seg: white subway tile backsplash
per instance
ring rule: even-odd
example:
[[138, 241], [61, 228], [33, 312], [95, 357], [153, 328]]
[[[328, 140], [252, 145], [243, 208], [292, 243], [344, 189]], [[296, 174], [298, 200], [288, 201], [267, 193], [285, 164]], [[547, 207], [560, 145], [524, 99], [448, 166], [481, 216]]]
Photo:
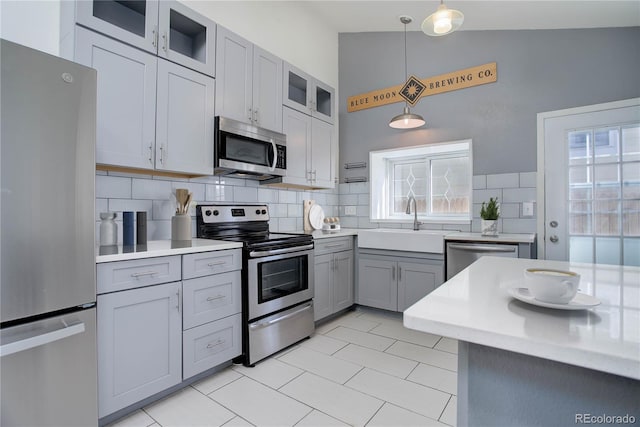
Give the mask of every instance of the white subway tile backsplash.
[[501, 203], [500, 206], [500, 213], [501, 217], [506, 218], [519, 218], [520, 216], [520, 205], [516, 203]]
[[153, 212], [150, 219], [157, 220], [169, 220], [175, 214], [176, 206], [174, 202], [167, 200], [154, 200], [153, 203]]
[[218, 176], [217, 179], [217, 184], [221, 185], [240, 186], [245, 186], [245, 180], [243, 179], [232, 178], [223, 176]]
[[296, 231], [297, 229], [297, 225], [296, 218], [279, 218], [278, 221], [278, 231], [284, 232], [285, 231]]
[[502, 201], [506, 203], [509, 202], [513, 202], [536, 201], [536, 188], [525, 188], [511, 189], [505, 188], [503, 191], [503, 197]]
[[233, 202], [234, 198], [234, 186], [226, 186], [217, 184], [213, 185], [207, 184], [205, 192], [205, 201], [220, 202]]
[[479, 190], [473, 190], [472, 195], [472, 200], [474, 204], [480, 204], [483, 202], [488, 202], [491, 197], [495, 198], [497, 197], [499, 202], [502, 202], [502, 195], [503, 189], [481, 189]]
[[502, 188], [519, 188], [519, 173], [506, 173], [504, 174], [491, 174], [486, 176], [487, 180], [487, 189]]
[[295, 191], [285, 190], [279, 190], [279, 202], [282, 203], [286, 203], [290, 204], [293, 203], [297, 203], [297, 196]]
[[359, 195], [355, 194], [341, 194], [339, 197], [339, 204], [343, 206], [346, 205], [357, 205], [358, 203], [358, 199]]
[[188, 189], [193, 195], [192, 197], [194, 201], [199, 201], [201, 202], [205, 200], [205, 191], [206, 185], [202, 183], [186, 182], [172, 182], [171, 188], [172, 194], [176, 195], [175, 194], [175, 189], [180, 188], [184, 189]]
[[152, 211], [152, 200], [126, 199], [109, 199], [108, 204], [108, 210], [112, 212], [118, 212], [118, 217], [121, 218], [121, 212], [126, 211], [146, 211], [148, 216], [150, 216]]
[[363, 205], [359, 205], [356, 209], [356, 215], [359, 217], [369, 217], [369, 207], [368, 205], [364, 206]]
[[303, 213], [303, 205], [301, 204], [290, 204], [288, 205], [287, 206], [287, 217], [302, 217]]
[[315, 198], [316, 194], [306, 191], [300, 191], [296, 192], [296, 197], [297, 203], [301, 203], [305, 200], [316, 200], [316, 201], [319, 205], [320, 203], [316, 197]]
[[535, 188], [537, 184], [536, 179], [537, 181], [537, 173], [535, 172], [523, 172], [525, 173], [520, 173], [520, 187], [523, 188]]
[[278, 203], [278, 191], [273, 189], [263, 188], [258, 188], [258, 201], [261, 203]]
[[269, 214], [274, 217], [280, 217], [284, 218], [288, 216], [288, 205], [286, 204], [277, 204], [273, 205], [273, 209], [272, 213]]
[[353, 183], [349, 184], [350, 186], [350, 190], [349, 192], [353, 194], [358, 194], [369, 193], [369, 183], [367, 182], [359, 182], [357, 183]]
[[486, 175], [476, 175], [472, 177], [472, 188], [475, 189], [486, 189], [487, 187], [487, 182]]
[[103, 212], [108, 212], [108, 199], [101, 198], [97, 198], [95, 201], [95, 219], [96, 221], [100, 221], [100, 213]]
[[119, 177], [107, 175], [97, 175], [95, 181], [95, 189], [96, 197], [101, 198], [131, 198], [132, 195], [131, 190], [131, 178]]
[[344, 228], [358, 228], [358, 217], [351, 216], [345, 217], [344, 216], [340, 218], [341, 227]]
[[368, 206], [370, 202], [370, 195], [368, 194], [359, 194], [358, 197], [358, 205], [364, 206]]
[[529, 219], [531, 218], [523, 219], [514, 219], [504, 218], [503, 221], [502, 232], [507, 233], [535, 233], [537, 225], [536, 224], [536, 219]]
[[165, 181], [149, 179], [142, 179], [134, 178], [132, 181], [132, 190], [131, 197], [137, 199], [170, 199], [173, 193], [172, 188], [172, 181]]
[[258, 202], [258, 193], [257, 188], [247, 187], [234, 187], [234, 202], [249, 203], [254, 203]]

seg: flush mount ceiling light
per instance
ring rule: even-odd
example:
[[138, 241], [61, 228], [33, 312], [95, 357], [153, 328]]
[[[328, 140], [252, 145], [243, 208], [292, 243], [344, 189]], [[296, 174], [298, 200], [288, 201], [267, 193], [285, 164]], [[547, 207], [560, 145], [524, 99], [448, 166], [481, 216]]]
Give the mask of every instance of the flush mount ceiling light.
[[441, 0], [441, 3], [436, 12], [427, 17], [423, 22], [421, 28], [424, 33], [431, 36], [442, 36], [453, 32], [460, 28], [464, 20], [464, 16], [460, 11], [449, 9], [443, 4], [443, 0]]
[[[425, 123], [424, 119], [419, 115], [411, 113], [409, 107], [408, 102], [406, 102], [403, 113], [392, 118], [389, 124], [390, 127], [398, 129], [410, 129], [423, 126]], [[400, 20], [404, 25], [404, 48], [405, 70], [405, 75], [408, 81], [410, 80], [407, 73], [407, 58], [406, 35], [406, 25], [412, 22], [412, 18], [408, 16], [400, 16]], [[417, 96], [415, 100], [417, 101]]]

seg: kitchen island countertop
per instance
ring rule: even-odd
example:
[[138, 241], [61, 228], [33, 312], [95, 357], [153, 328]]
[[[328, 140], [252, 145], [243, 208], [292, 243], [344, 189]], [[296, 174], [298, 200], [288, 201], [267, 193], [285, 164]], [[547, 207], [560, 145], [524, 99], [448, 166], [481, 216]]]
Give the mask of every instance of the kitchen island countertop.
[[[539, 260], [483, 257], [448, 281], [404, 312], [404, 325], [409, 328], [473, 343], [635, 379], [640, 379], [640, 268], [612, 265], [598, 265]], [[581, 275], [580, 292], [597, 297], [602, 304], [590, 310], [569, 311], [538, 307], [514, 299], [506, 292], [509, 287], [523, 287], [523, 271], [529, 267], [544, 267], [575, 271]]]
[[148, 241], [146, 245], [137, 245], [130, 247], [123, 247], [122, 245], [105, 247], [96, 247], [96, 263], [112, 262], [165, 256], [214, 251], [228, 249], [242, 248], [242, 242], [237, 242], [194, 238], [190, 241], [182, 242], [173, 242], [170, 240], [162, 240]]

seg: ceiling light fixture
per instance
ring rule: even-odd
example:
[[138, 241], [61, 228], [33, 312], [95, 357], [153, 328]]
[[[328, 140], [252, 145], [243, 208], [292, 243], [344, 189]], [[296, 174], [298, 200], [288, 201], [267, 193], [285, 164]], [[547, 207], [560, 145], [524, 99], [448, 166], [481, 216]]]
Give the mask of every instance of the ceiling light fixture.
[[442, 36], [453, 32], [460, 28], [464, 20], [464, 16], [459, 10], [449, 9], [443, 4], [443, 0], [441, 0], [441, 3], [436, 12], [427, 17], [423, 22], [421, 28], [424, 33], [431, 36]]
[[[392, 118], [389, 124], [390, 127], [398, 129], [410, 129], [420, 127], [425, 124], [425, 120], [419, 115], [411, 113], [409, 108], [409, 104], [405, 100], [405, 105], [403, 113]], [[406, 25], [412, 22], [412, 18], [408, 16], [400, 16], [400, 20], [404, 25], [404, 48], [405, 70], [405, 76], [408, 78], [407, 68]]]

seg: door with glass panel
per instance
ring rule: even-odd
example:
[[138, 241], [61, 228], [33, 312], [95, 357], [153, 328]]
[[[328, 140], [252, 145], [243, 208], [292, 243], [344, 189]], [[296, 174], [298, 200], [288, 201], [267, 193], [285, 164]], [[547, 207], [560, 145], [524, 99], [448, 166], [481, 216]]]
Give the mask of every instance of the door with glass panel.
[[544, 242], [540, 256], [547, 259], [606, 264], [640, 265], [640, 99], [635, 99], [572, 109], [540, 114], [538, 118], [539, 130], [544, 136], [544, 143], [538, 158], [543, 161], [544, 171], [539, 167], [539, 174], [544, 175], [544, 186], [538, 191], [543, 193], [544, 212], [538, 230]]

